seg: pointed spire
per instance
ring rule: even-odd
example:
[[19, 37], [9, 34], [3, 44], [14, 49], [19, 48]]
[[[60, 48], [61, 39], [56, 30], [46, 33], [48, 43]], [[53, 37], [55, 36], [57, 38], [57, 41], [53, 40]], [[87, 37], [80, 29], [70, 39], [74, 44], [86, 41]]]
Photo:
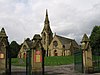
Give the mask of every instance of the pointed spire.
[[48, 12], [46, 8], [46, 14], [45, 19], [44, 23], [45, 21], [45, 24], [49, 23]]
[[82, 39], [82, 42], [89, 42], [90, 41], [87, 35], [85, 33]]
[[46, 16], [48, 16], [48, 12], [46, 8]]
[[52, 33], [49, 22], [48, 13], [47, 8], [46, 10], [46, 14], [45, 18], [43, 31], [41, 32], [42, 34], [45, 30], [47, 33], [51, 33], [52, 35]]
[[6, 37], [6, 33], [4, 28], [2, 28], [0, 32], [0, 36], [5, 37]]

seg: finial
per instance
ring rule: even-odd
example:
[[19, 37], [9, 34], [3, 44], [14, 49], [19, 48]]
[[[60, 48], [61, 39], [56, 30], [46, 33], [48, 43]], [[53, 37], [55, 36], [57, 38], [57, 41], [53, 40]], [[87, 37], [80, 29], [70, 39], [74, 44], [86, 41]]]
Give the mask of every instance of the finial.
[[82, 42], [89, 42], [90, 41], [87, 35], [85, 33], [82, 39]]

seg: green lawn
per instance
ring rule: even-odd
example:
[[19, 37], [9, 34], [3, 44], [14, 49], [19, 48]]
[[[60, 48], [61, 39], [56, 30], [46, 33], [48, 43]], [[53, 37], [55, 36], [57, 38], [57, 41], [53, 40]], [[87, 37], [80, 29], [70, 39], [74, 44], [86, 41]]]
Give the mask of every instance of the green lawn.
[[54, 56], [50, 57], [45, 57], [45, 63], [43, 63], [47, 66], [51, 66], [60, 65], [72, 64], [73, 62], [73, 56]]
[[[54, 56], [50, 57], [45, 57], [44, 60], [44, 65], [47, 66], [52, 66], [61, 65], [72, 64], [73, 62], [73, 58], [74, 60], [73, 56]], [[25, 59], [13, 58], [12, 59], [12, 63], [11, 61], [12, 65], [19, 66], [25, 66], [26, 64], [26, 60]]]
[[11, 60], [11, 64], [15, 66], [25, 66], [26, 64], [26, 60], [25, 59], [13, 58]]

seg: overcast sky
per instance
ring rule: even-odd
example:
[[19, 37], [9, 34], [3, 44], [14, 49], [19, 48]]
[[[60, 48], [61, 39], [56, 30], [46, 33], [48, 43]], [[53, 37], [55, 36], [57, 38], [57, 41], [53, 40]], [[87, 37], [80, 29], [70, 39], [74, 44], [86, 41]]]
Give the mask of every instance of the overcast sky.
[[46, 9], [48, 9], [48, 11], [50, 23], [51, 28], [54, 34], [56, 31], [56, 34], [67, 37], [74, 39], [79, 43], [81, 40], [84, 33], [85, 33], [89, 36], [90, 35], [92, 30], [95, 25], [100, 25], [100, 0], [0, 0], [0, 28], [3, 27], [4, 27], [6, 31], [10, 42], [14, 40], [18, 42], [19, 44], [23, 42], [25, 38], [29, 38], [28, 37], [32, 39], [35, 33], [36, 34], [40, 34], [42, 30], [44, 25], [45, 13]]

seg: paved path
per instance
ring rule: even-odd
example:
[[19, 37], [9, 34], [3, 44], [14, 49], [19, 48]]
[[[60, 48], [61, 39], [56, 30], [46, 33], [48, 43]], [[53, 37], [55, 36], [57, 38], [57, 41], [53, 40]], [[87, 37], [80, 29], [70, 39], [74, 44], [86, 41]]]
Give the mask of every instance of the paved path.
[[[73, 65], [62, 65], [60, 66], [45, 66], [45, 75], [100, 75], [100, 73], [88, 74], [76, 73], [73, 68]], [[25, 72], [25, 67], [14, 67], [13, 65], [12, 70], [13, 71], [12, 75], [26, 75]], [[18, 74], [18, 72], [19, 72], [19, 73]]]
[[50, 67], [52, 66], [46, 66], [45, 69], [45, 74], [50, 75], [100, 75], [100, 73], [90, 74], [84, 74], [75, 72], [74, 69], [73, 65], [62, 65], [60, 66], [56, 66]]

